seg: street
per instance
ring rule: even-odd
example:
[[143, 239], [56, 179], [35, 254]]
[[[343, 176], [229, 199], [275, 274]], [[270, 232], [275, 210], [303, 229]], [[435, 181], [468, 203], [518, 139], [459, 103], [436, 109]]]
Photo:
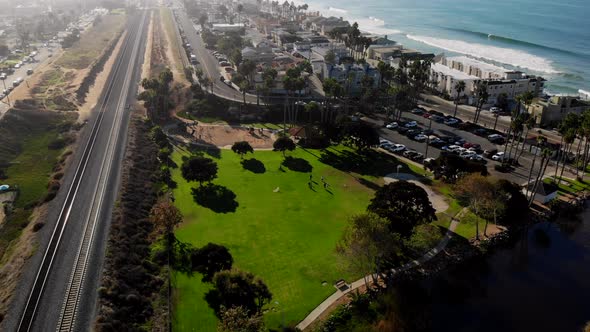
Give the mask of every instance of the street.
[[15, 294], [10, 311], [0, 326], [1, 331], [40, 331], [53, 330], [84, 331], [92, 330], [97, 302], [97, 288], [99, 284], [112, 212], [118, 193], [121, 167], [126, 144], [129, 109], [125, 106], [135, 101], [145, 44], [147, 21], [145, 11], [139, 11], [128, 18], [127, 29], [128, 33], [98, 104], [79, 138], [79, 147], [74, 153], [72, 162], [65, 175], [62, 187], [57, 196], [49, 205], [45, 226], [38, 232], [39, 240], [38, 249], [33, 257], [28, 261]]
[[13, 82], [18, 78], [23, 78], [24, 82], [16, 88], [3, 99], [0, 102], [0, 119], [14, 104], [12, 96], [16, 95], [17, 90], [27, 88], [27, 81], [31, 75], [27, 75], [27, 70], [31, 68], [34, 72], [39, 68], [53, 61], [53, 54], [59, 52], [59, 44], [55, 43], [50, 43], [46, 48], [41, 44], [37, 45], [38, 49], [38, 53], [35, 57], [36, 61], [32, 63], [27, 63], [15, 70], [13, 74], [7, 75], [7, 78], [0, 83], [0, 93], [9, 87], [13, 87]]

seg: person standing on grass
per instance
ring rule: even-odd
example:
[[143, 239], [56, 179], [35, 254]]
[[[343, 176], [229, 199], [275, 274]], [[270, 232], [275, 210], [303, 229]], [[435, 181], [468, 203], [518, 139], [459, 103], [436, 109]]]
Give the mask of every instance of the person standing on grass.
[[310, 174], [309, 177], [309, 181], [312, 181], [312, 174]]

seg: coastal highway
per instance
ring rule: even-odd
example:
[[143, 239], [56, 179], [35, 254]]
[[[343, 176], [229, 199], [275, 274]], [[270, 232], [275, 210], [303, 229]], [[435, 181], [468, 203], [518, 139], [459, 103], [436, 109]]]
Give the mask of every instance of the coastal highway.
[[147, 13], [141, 10], [129, 15], [125, 37], [98, 104], [82, 133], [58, 196], [50, 203], [45, 226], [38, 232], [39, 239], [38, 248], [27, 264], [16, 291], [9, 311], [0, 327], [1, 331], [91, 331], [97, 308], [97, 289], [100, 280], [111, 217], [118, 192], [121, 168], [127, 137], [127, 130], [130, 109], [126, 106], [135, 100], [146, 41]]

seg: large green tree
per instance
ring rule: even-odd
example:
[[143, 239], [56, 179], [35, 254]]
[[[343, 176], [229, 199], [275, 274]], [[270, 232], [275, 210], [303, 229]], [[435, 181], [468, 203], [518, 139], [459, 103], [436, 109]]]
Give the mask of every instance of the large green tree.
[[391, 230], [405, 237], [410, 235], [414, 227], [420, 224], [428, 223], [436, 219], [435, 210], [432, 205], [425, 190], [413, 183], [402, 180], [385, 185], [377, 190], [368, 207], [368, 211], [373, 212], [382, 217], [387, 218], [390, 222], [389, 226]]
[[213, 288], [204, 296], [209, 305], [215, 312], [218, 317], [220, 317], [222, 307], [229, 308], [241, 306], [247, 311], [248, 315], [252, 315], [261, 313], [263, 306], [272, 300], [272, 295], [266, 284], [260, 278], [256, 277], [251, 273], [235, 269], [221, 271], [215, 274], [213, 278]]
[[246, 141], [238, 141], [233, 144], [231, 148], [233, 152], [239, 154], [241, 159], [243, 159], [244, 155], [248, 153], [253, 153], [254, 151], [251, 145]]
[[181, 167], [181, 171], [183, 178], [190, 182], [191, 181], [196, 181], [200, 183], [201, 186], [203, 182], [209, 182], [217, 177], [218, 166], [212, 159], [201, 156], [191, 156], [183, 162]]
[[294, 142], [290, 138], [285, 136], [280, 136], [273, 144], [273, 149], [276, 151], [281, 151], [284, 157], [286, 151], [291, 151], [295, 150], [296, 146]]

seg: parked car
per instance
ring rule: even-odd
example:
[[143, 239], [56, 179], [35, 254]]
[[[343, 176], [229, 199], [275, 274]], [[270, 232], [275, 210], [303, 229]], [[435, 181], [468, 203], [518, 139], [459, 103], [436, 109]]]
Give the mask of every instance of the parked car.
[[411, 121], [407, 123], [404, 126], [407, 128], [414, 128], [418, 126], [418, 125], [416, 121]]
[[427, 112], [423, 114], [422, 113], [422, 117], [427, 118], [429, 118], [433, 115], [432, 114]]
[[442, 150], [449, 151], [449, 152], [453, 152], [460, 148], [460, 146], [456, 145], [450, 145], [448, 146], [443, 146]]
[[498, 154], [498, 150], [497, 149], [494, 149], [490, 150], [484, 150], [483, 155], [484, 156], [487, 158], [492, 158], [492, 156], [496, 154], [497, 152]]
[[446, 142], [445, 142], [439, 138], [435, 138], [437, 139], [431, 139], [429, 143], [429, 145], [435, 147], [440, 148], [446, 145]]
[[492, 135], [488, 135], [487, 138], [490, 142], [497, 144], [503, 144], [504, 142], [504, 137], [498, 134], [490, 134]]
[[433, 115], [432, 114], [431, 119], [434, 121], [438, 123], [443, 123], [445, 121], [445, 117], [444, 116], [436, 115], [437, 114]]
[[422, 161], [423, 158], [424, 160], [424, 155], [422, 153], [416, 152], [410, 157], [410, 159], [418, 162]]
[[420, 130], [418, 129], [409, 129], [405, 134], [408, 138], [413, 139], [416, 135], [420, 134]]
[[425, 111], [419, 108], [416, 108], [412, 110], [411, 113], [414, 114], [418, 115], [422, 115], [426, 112]]
[[496, 154], [492, 156], [492, 160], [499, 161], [501, 161], [505, 159], [505, 155], [504, 152], [500, 152], [496, 153]]
[[406, 148], [405, 145], [401, 144], [394, 144], [392, 150], [389, 150], [394, 153], [399, 153], [403, 152]]
[[477, 154], [476, 153], [475, 151], [465, 150], [467, 151], [462, 152], [459, 156], [464, 159], [468, 159]]
[[484, 136], [488, 135], [488, 130], [484, 128], [478, 128], [473, 131], [474, 134], [480, 136]]
[[0, 100], [3, 100], [5, 98], [5, 94], [1, 93], [0, 94]]
[[221, 65], [219, 66], [226, 67], [231, 67], [231, 63], [224, 61], [223, 61], [219, 63]]
[[476, 154], [468, 158], [472, 161], [479, 162], [485, 164], [488, 162], [483, 158], [484, 157], [478, 154]]
[[381, 148], [388, 150], [392, 147], [393, 147], [393, 144], [389, 142], [385, 142], [383, 143], [382, 143], [378, 146]]
[[411, 159], [413, 155], [417, 153], [416, 151], [412, 150], [407, 150], [403, 152], [403, 156], [407, 158], [410, 158]]
[[451, 126], [455, 126], [459, 123], [456, 119], [452, 118], [449, 118], [444, 121], [445, 126], [446, 125]]
[[429, 137], [423, 134], [419, 134], [415, 136], [414, 135], [413, 139], [419, 142], [423, 142], [427, 140], [428, 138]]
[[391, 130], [398, 128], [398, 126], [399, 126], [397, 122], [393, 122], [386, 125], [387, 130], [388, 129], [392, 129]]
[[423, 131], [422, 129], [422, 134], [426, 135], [430, 135], [434, 133], [434, 130], [430, 129], [424, 129]]
[[404, 134], [410, 129], [404, 126], [399, 126], [395, 129], [401, 134]]

